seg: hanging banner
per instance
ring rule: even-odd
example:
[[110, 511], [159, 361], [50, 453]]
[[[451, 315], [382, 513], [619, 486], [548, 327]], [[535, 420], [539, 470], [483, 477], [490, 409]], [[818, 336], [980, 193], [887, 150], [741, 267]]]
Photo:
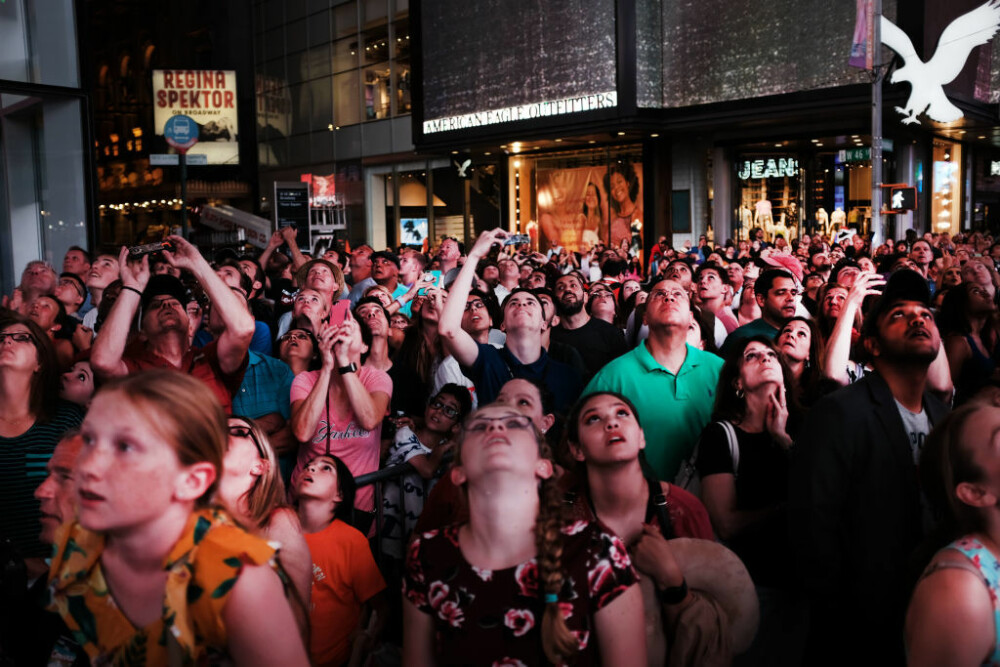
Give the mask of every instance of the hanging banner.
[[856, 20], [849, 62], [850, 66], [870, 71], [873, 67], [873, 50], [872, 46], [874, 39], [874, 5], [873, 0], [856, 0]]

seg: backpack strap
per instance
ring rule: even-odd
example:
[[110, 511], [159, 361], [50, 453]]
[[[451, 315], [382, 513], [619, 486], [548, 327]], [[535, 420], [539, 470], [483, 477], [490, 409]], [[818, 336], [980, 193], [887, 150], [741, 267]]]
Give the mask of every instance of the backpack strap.
[[734, 477], [738, 476], [740, 453], [738, 438], [735, 431], [735, 427], [727, 420], [722, 420], [718, 422], [722, 427], [728, 440], [729, 450], [733, 464], [733, 471]]
[[667, 498], [658, 479], [653, 476], [646, 475], [645, 477], [649, 490], [645, 520], [648, 524], [655, 515], [658, 521], [661, 533], [665, 539], [672, 539], [676, 536], [669, 515]]

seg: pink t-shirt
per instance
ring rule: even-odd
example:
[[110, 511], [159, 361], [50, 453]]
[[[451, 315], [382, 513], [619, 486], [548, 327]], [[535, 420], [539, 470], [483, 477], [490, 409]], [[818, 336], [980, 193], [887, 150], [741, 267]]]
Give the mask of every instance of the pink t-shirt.
[[[379, 470], [381, 423], [371, 431], [366, 430], [357, 423], [355, 416], [346, 403], [335, 404], [329, 401], [327, 408], [322, 411], [316, 430], [310, 441], [302, 444], [298, 451], [297, 463], [292, 475], [292, 485], [294, 489], [299, 475], [308, 461], [317, 455], [326, 453], [328, 429], [330, 453], [342, 459], [355, 477]], [[362, 366], [357, 375], [370, 395], [380, 391], [392, 397], [392, 381], [386, 372]], [[290, 394], [291, 403], [306, 399], [316, 382], [320, 371], [298, 373], [293, 381]], [[358, 510], [374, 511], [374, 493], [372, 484], [358, 489], [354, 504]]]

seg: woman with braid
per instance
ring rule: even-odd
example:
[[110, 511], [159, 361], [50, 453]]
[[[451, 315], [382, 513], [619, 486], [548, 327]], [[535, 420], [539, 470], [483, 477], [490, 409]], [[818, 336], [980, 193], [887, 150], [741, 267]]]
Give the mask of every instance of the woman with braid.
[[590, 664], [639, 665], [647, 663], [642, 602], [635, 572], [622, 542], [598, 523], [565, 521], [562, 496], [554, 479], [548, 446], [529, 418], [507, 406], [489, 405], [467, 418], [458, 439], [457, 457], [451, 472], [453, 482], [465, 488], [469, 507], [469, 522], [425, 533], [411, 543], [404, 582], [404, 654], [409, 665], [451, 664], [498, 665]]

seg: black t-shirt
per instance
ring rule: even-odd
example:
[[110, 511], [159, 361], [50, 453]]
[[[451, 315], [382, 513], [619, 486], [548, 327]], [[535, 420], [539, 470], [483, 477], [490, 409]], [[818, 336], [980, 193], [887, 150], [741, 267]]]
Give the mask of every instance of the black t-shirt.
[[552, 329], [551, 340], [571, 346], [579, 351], [587, 371], [587, 375], [584, 379], [585, 383], [606, 364], [628, 351], [622, 331], [613, 325], [597, 318], [592, 317], [585, 325], [576, 329], [568, 330], [559, 325]]
[[[748, 433], [735, 426], [739, 450], [739, 468], [736, 472], [736, 489], [737, 509], [741, 511], [763, 510], [780, 506], [781, 510], [771, 515], [768, 519], [726, 543], [744, 562], [756, 584], [779, 585], [785, 580], [790, 569], [787, 562], [788, 544], [785, 505], [787, 500], [789, 465], [788, 453], [775, 442], [769, 433]], [[699, 443], [696, 467], [702, 479], [713, 474], [734, 473], [728, 438], [724, 429], [718, 422], [713, 422], [704, 429]]]

